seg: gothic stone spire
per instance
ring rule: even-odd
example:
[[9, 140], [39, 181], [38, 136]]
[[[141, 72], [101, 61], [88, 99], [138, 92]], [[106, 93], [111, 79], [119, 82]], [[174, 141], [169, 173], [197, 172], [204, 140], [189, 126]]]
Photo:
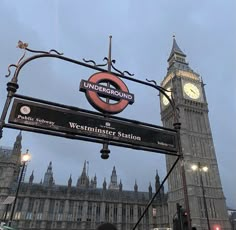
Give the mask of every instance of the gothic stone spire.
[[184, 70], [192, 71], [185, 59], [186, 58], [186, 54], [180, 49], [176, 41], [175, 36], [173, 36], [173, 43], [172, 47], [168, 60], [167, 60], [169, 64], [168, 68], [168, 72], [172, 71], [177, 69]]
[[70, 173], [70, 176], [68, 180], [68, 187], [71, 188], [72, 184], [72, 177]]
[[113, 189], [118, 190], [119, 189], [119, 185], [117, 183], [117, 176], [115, 167], [114, 165], [112, 172], [111, 178], [109, 186], [109, 189]]
[[34, 171], [32, 171], [32, 172], [29, 179], [29, 184], [32, 184], [34, 179]]
[[77, 187], [80, 188], [78, 187], [88, 188], [89, 186], [89, 178], [86, 171], [86, 165], [87, 161], [85, 161], [84, 164], [82, 172], [80, 177], [78, 178], [77, 183]]
[[13, 152], [13, 155], [18, 156], [20, 157], [21, 153], [22, 143], [21, 145], [22, 139], [22, 132], [20, 131], [21, 132], [17, 135], [16, 140], [14, 144], [13, 150], [12, 154]]
[[48, 166], [47, 170], [44, 176], [43, 184], [47, 186], [51, 183], [52, 185], [53, 181], [53, 176], [52, 167], [52, 163], [51, 160]]

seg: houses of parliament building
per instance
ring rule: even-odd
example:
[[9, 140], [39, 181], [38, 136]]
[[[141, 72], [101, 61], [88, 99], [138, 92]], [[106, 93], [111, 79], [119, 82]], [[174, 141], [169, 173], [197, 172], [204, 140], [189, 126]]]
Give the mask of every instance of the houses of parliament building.
[[[115, 166], [113, 168], [109, 183], [104, 179], [102, 188], [98, 188], [96, 175], [90, 180], [86, 172], [86, 161], [75, 186], [73, 186], [71, 176], [68, 180], [68, 184], [64, 186], [55, 184], [53, 179], [52, 162], [50, 162], [44, 176], [44, 179], [39, 183], [34, 183], [34, 176], [32, 171], [28, 182], [22, 182], [17, 200], [17, 204], [14, 213], [14, 218], [17, 228], [22, 230], [31, 229], [68, 229], [96, 229], [100, 224], [108, 222], [114, 224], [119, 230], [132, 229], [146, 207], [154, 192], [151, 185], [147, 188], [147, 192], [142, 192], [138, 191], [138, 186], [135, 181], [133, 191], [128, 191], [123, 189], [122, 182], [117, 182], [117, 176]], [[17, 184], [17, 175], [19, 175], [19, 166], [21, 151], [21, 143], [22, 137], [20, 132], [16, 139], [13, 149], [0, 148], [0, 163], [1, 175], [0, 198], [2, 202], [10, 194], [14, 195], [16, 186], [12, 186], [12, 184]], [[162, 227], [169, 227], [167, 197], [163, 188], [144, 217], [139, 225], [138, 229], [152, 229], [157, 226]], [[0, 205], [0, 216], [3, 221], [7, 222], [11, 213], [11, 207], [7, 205]], [[159, 189], [160, 181], [158, 174], [155, 175], [155, 189]]]
[[[174, 100], [179, 112], [179, 122], [181, 123], [180, 136], [181, 147], [184, 159], [184, 164], [179, 161], [168, 178], [168, 193], [164, 192], [163, 187], [139, 223], [136, 229], [145, 230], [173, 227], [173, 218], [176, 214], [176, 206], [177, 202], [185, 208], [186, 195], [188, 200], [192, 226], [199, 230], [231, 230], [227, 210], [225, 197], [223, 192], [208, 114], [208, 105], [203, 78], [191, 68], [186, 60], [186, 55], [179, 47], [174, 37], [171, 51], [168, 60], [167, 72], [160, 85], [166, 89], [168, 93]], [[67, 186], [56, 185], [53, 178], [52, 163], [50, 162], [43, 181], [35, 184], [33, 173], [30, 177], [28, 182], [23, 182], [19, 192], [13, 218], [18, 230], [58, 230], [65, 229], [70, 230], [95, 229], [102, 223], [108, 222], [114, 224], [118, 230], [129, 230], [133, 228], [143, 213], [149, 202], [160, 185], [160, 180], [157, 173], [153, 189], [151, 183], [145, 192], [140, 192], [135, 181], [133, 191], [128, 191], [123, 188], [122, 183], [117, 181], [116, 168], [112, 170], [110, 181], [104, 181], [102, 187], [97, 187], [97, 177], [89, 178], [86, 172], [86, 163], [76, 183], [69, 178]], [[0, 148], [0, 218], [7, 222], [11, 211], [11, 205], [4, 203], [8, 196], [14, 196], [20, 168], [21, 146], [22, 137], [20, 132], [12, 149]], [[173, 128], [173, 112], [169, 100], [164, 96], [160, 94], [161, 119], [164, 127]], [[195, 172], [191, 171], [189, 166], [194, 163], [201, 165], [207, 165], [210, 170], [204, 174], [199, 170]], [[174, 156], [166, 155], [166, 167], [169, 172], [175, 160]], [[181, 174], [184, 167], [186, 180], [184, 185]], [[183, 192], [187, 186], [187, 195]]]

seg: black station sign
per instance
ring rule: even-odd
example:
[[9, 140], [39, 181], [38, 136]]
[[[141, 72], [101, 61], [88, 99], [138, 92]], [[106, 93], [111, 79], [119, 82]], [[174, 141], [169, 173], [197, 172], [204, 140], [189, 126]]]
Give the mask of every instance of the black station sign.
[[134, 95], [130, 93], [127, 87], [123, 81], [119, 78], [111, 73], [104, 72], [100, 72], [92, 75], [88, 80], [89, 81], [82, 80], [80, 84], [80, 91], [85, 92], [87, 98], [91, 105], [95, 108], [101, 112], [112, 114], [116, 114], [124, 110], [128, 104], [132, 104], [134, 101]]
[[129, 144], [133, 146], [145, 147], [157, 150], [175, 152], [177, 152], [177, 133], [173, 130], [165, 129], [161, 127], [153, 126], [146, 124], [132, 122], [131, 120], [120, 120], [119, 118], [109, 117], [104, 118], [104, 116], [86, 112], [76, 111], [68, 109], [30, 101], [19, 99], [15, 99], [12, 108], [9, 118], [9, 123], [13, 123], [22, 126], [31, 127], [35, 129], [40, 129], [49, 130], [66, 134], [71, 134], [81, 136], [85, 136], [97, 139], [104, 140], [104, 139], [112, 142], [119, 143], [122, 147], [122, 143]]

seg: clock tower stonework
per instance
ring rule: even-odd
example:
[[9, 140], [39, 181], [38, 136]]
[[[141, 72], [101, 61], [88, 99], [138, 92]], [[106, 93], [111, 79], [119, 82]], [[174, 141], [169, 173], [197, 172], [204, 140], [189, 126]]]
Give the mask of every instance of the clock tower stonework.
[[[223, 192], [213, 141], [208, 114], [208, 106], [203, 83], [201, 77], [191, 69], [186, 61], [186, 56], [178, 46], [174, 37], [171, 52], [168, 61], [168, 65], [167, 74], [160, 85], [172, 92], [169, 92], [173, 98], [179, 110], [181, 129], [180, 134], [182, 150], [184, 158], [184, 166], [191, 219], [191, 224], [199, 230], [209, 229], [231, 229], [227, 212], [226, 202]], [[180, 162], [168, 178], [168, 196], [169, 218], [171, 223], [176, 213], [176, 204], [178, 203], [184, 207], [184, 194]], [[172, 109], [165, 97], [161, 95], [161, 117], [164, 127], [173, 128], [173, 114]], [[175, 160], [175, 156], [166, 156], [166, 165], [168, 171]], [[197, 171], [193, 171], [191, 166], [195, 164], [199, 166]], [[208, 171], [204, 172], [200, 166], [207, 166]]]

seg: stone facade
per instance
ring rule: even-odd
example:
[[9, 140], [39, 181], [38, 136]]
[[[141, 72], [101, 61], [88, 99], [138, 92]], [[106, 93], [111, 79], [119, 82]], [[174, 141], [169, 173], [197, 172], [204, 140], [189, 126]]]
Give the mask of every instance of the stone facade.
[[[174, 38], [171, 52], [168, 61], [169, 64], [167, 74], [161, 84], [161, 86], [171, 91], [171, 94], [179, 111], [181, 127], [181, 143], [184, 159], [183, 166], [185, 170], [188, 197], [192, 222], [192, 226], [203, 230], [208, 228], [206, 211], [207, 211], [211, 229], [215, 229], [215, 226], [220, 226], [220, 229], [230, 229], [229, 219], [228, 218], [226, 204], [220, 179], [220, 177], [213, 141], [208, 114], [208, 105], [203, 82], [201, 77], [190, 68], [189, 64], [185, 61], [186, 55], [181, 51]], [[176, 203], [180, 203], [184, 207], [184, 201], [183, 184], [181, 174], [181, 164], [179, 163], [168, 179], [168, 199], [169, 215], [173, 216], [176, 211]], [[161, 95], [161, 116], [164, 127], [173, 128], [173, 113], [169, 102]], [[207, 166], [209, 170], [205, 174], [202, 170], [194, 171], [190, 168], [194, 164], [198, 164], [202, 166]], [[166, 156], [167, 169], [169, 169], [175, 160], [173, 156]], [[206, 201], [207, 208], [205, 209], [204, 201]], [[205, 200], [203, 194], [203, 188], [205, 193]]]
[[[97, 188], [97, 179], [95, 175], [90, 181], [86, 171], [86, 161], [75, 186], [73, 186], [71, 176], [68, 180], [68, 184], [64, 186], [56, 185], [53, 177], [52, 162], [50, 162], [47, 169], [43, 180], [39, 183], [34, 183], [33, 171], [28, 182], [21, 183], [20, 189], [14, 213], [12, 226], [15, 225], [20, 230], [35, 229], [35, 230], [64, 229], [95, 229], [102, 223], [108, 222], [114, 224], [118, 230], [129, 230], [133, 228], [144, 211], [148, 203], [154, 194], [150, 184], [147, 192], [138, 191], [138, 186], [135, 180], [133, 191], [127, 191], [123, 189], [122, 182], [117, 183], [117, 176], [115, 167], [113, 167], [109, 186], [105, 179], [101, 188]], [[157, 197], [150, 207], [138, 226], [138, 229], [143, 229], [148, 230], [157, 227], [169, 227], [167, 196], [162, 188]], [[12, 150], [1, 148], [0, 157], [1, 172], [5, 172], [1, 182], [1, 203], [5, 200], [8, 195], [14, 196], [16, 186], [14, 173], [19, 166], [18, 161], [13, 160], [15, 145]], [[0, 218], [7, 223], [11, 213], [11, 205], [0, 205]], [[160, 183], [158, 174], [156, 174], [156, 179], [155, 189], [159, 189]], [[15, 142], [19, 141], [19, 136]]]

